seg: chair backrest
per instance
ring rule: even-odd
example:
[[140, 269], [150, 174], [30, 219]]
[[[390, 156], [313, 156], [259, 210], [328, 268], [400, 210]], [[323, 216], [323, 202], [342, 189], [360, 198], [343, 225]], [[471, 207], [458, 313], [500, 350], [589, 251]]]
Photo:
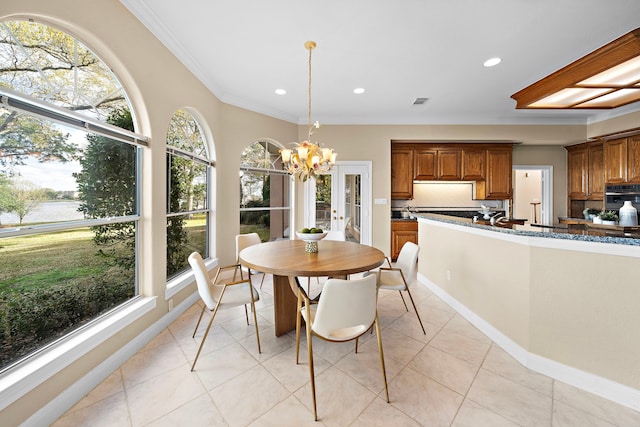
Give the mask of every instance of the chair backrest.
[[318, 335], [336, 341], [344, 341], [352, 339], [367, 331], [375, 320], [377, 299], [377, 281], [375, 275], [369, 275], [359, 280], [328, 279], [324, 284], [311, 329]]
[[240, 261], [239, 260], [239, 253], [245, 248], [253, 245], [262, 243], [260, 238], [258, 234], [254, 232], [255, 233], [242, 234], [236, 235], [236, 262]]
[[395, 267], [401, 269], [407, 283], [410, 281], [415, 273], [416, 265], [419, 252], [419, 246], [411, 242], [405, 242], [400, 252], [396, 262]]
[[199, 295], [207, 307], [211, 310], [215, 307], [217, 295], [213, 295], [209, 286], [211, 281], [208, 271], [201, 256], [198, 252], [194, 252], [188, 257], [188, 261], [193, 270], [197, 285]]
[[324, 239], [326, 240], [341, 241], [346, 241], [345, 232], [341, 231], [328, 231], [327, 234]]

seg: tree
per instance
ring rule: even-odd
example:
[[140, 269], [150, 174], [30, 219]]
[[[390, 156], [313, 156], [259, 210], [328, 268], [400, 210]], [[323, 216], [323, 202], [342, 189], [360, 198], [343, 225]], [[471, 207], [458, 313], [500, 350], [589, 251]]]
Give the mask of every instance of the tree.
[[8, 188], [8, 211], [16, 214], [19, 219], [19, 224], [22, 224], [25, 217], [27, 215], [39, 206], [39, 205], [45, 197], [45, 192], [35, 184], [29, 181], [24, 180], [20, 178], [14, 178]]
[[[7, 87], [13, 90], [70, 110], [85, 111], [88, 115], [102, 119], [108, 117], [113, 110], [126, 105], [124, 92], [108, 68], [88, 49], [72, 37], [54, 28], [33, 22], [16, 20], [3, 22], [0, 27], [0, 87]], [[68, 161], [76, 151], [76, 147], [68, 141], [70, 135], [63, 132], [55, 125], [20, 112], [0, 108], [0, 167], [8, 168], [23, 164], [30, 155], [42, 162], [51, 160]]]
[[[136, 147], [104, 137], [90, 134], [87, 138], [89, 143], [79, 160], [82, 168], [81, 172], [73, 174], [78, 185], [80, 204], [78, 210], [88, 218], [106, 218], [114, 216], [134, 215], [137, 211]], [[135, 260], [131, 253], [135, 248], [135, 225], [130, 222], [125, 222], [93, 227], [95, 243], [100, 247], [99, 253], [113, 258], [118, 265], [130, 269], [134, 267]], [[130, 110], [120, 109], [113, 112], [107, 122], [126, 129], [133, 130], [133, 122]], [[129, 251], [121, 251], [123, 243]]]
[[[10, 196], [9, 189], [10, 181], [8, 177], [1, 173], [0, 174], [0, 217], [3, 212], [9, 212], [10, 200]], [[0, 220], [0, 226], [2, 225]]]

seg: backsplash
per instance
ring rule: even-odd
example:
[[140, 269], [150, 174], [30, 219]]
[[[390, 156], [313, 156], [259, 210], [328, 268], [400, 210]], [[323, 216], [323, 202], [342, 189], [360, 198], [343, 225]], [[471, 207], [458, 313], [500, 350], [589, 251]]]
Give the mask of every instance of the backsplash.
[[473, 200], [473, 182], [419, 182], [413, 184], [414, 200], [391, 200], [391, 209], [401, 209], [406, 207], [417, 208], [479, 208], [483, 205], [497, 209], [503, 209], [503, 201], [489, 200]]

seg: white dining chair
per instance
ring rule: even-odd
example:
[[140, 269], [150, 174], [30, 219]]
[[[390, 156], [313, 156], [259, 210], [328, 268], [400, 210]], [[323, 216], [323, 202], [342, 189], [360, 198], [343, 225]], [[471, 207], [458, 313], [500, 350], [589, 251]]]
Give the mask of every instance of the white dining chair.
[[250, 304], [252, 310], [259, 354], [261, 350], [256, 311], [255, 308], [255, 302], [259, 300], [260, 296], [256, 289], [251, 285], [251, 272], [248, 273], [249, 278], [238, 281], [232, 281], [224, 283], [217, 283], [221, 271], [232, 268], [239, 269], [240, 265], [234, 265], [222, 267], [218, 269], [212, 281], [201, 256], [198, 252], [193, 252], [188, 258], [188, 262], [192, 268], [196, 281], [199, 295], [203, 303], [202, 309], [192, 336], [194, 338], [206, 308], [212, 312], [211, 317], [192, 365], [191, 371], [195, 370], [195, 366], [211, 327], [214, 319], [219, 309], [244, 305], [247, 324], [249, 326], [249, 321], [247, 309], [247, 304]]
[[[247, 247], [262, 243], [262, 242], [258, 234], [254, 232], [255, 233], [240, 234], [236, 235], [236, 263], [240, 263], [239, 259], [239, 255], [241, 251]], [[251, 274], [262, 274], [262, 278], [260, 284], [260, 289], [262, 289], [266, 273], [251, 269]], [[249, 269], [245, 266], [241, 266], [241, 278], [243, 278], [242, 272], [249, 272]], [[234, 281], [235, 279], [235, 272], [234, 274]]]
[[298, 291], [296, 326], [296, 365], [299, 361], [300, 332], [302, 318], [305, 322], [314, 418], [317, 422], [317, 412], [312, 337], [315, 336], [330, 342], [343, 342], [356, 340], [356, 354], [358, 350], [358, 338], [374, 326], [376, 333], [387, 403], [389, 398], [381, 334], [377, 314], [377, 289], [375, 276], [371, 275], [357, 280], [329, 279], [325, 282], [322, 294], [317, 304], [310, 300], [304, 292]]
[[417, 260], [419, 252], [419, 246], [412, 242], [406, 242], [402, 247], [394, 267], [393, 268], [390, 259], [385, 257], [389, 267], [380, 267], [377, 271], [368, 273], [377, 277], [378, 289], [382, 289], [395, 291], [399, 291], [406, 310], [409, 311], [405, 300], [402, 294], [403, 290], [407, 292], [423, 332], [426, 335], [424, 327], [409, 288], [409, 283], [415, 275]]

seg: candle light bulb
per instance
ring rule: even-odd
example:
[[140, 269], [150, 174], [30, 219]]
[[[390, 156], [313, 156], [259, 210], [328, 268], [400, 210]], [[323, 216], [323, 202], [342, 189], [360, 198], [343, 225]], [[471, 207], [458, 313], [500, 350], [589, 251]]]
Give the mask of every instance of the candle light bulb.
[[290, 161], [291, 157], [291, 150], [287, 149], [280, 150], [280, 152], [282, 157], [282, 161], [285, 162], [285, 163]]

